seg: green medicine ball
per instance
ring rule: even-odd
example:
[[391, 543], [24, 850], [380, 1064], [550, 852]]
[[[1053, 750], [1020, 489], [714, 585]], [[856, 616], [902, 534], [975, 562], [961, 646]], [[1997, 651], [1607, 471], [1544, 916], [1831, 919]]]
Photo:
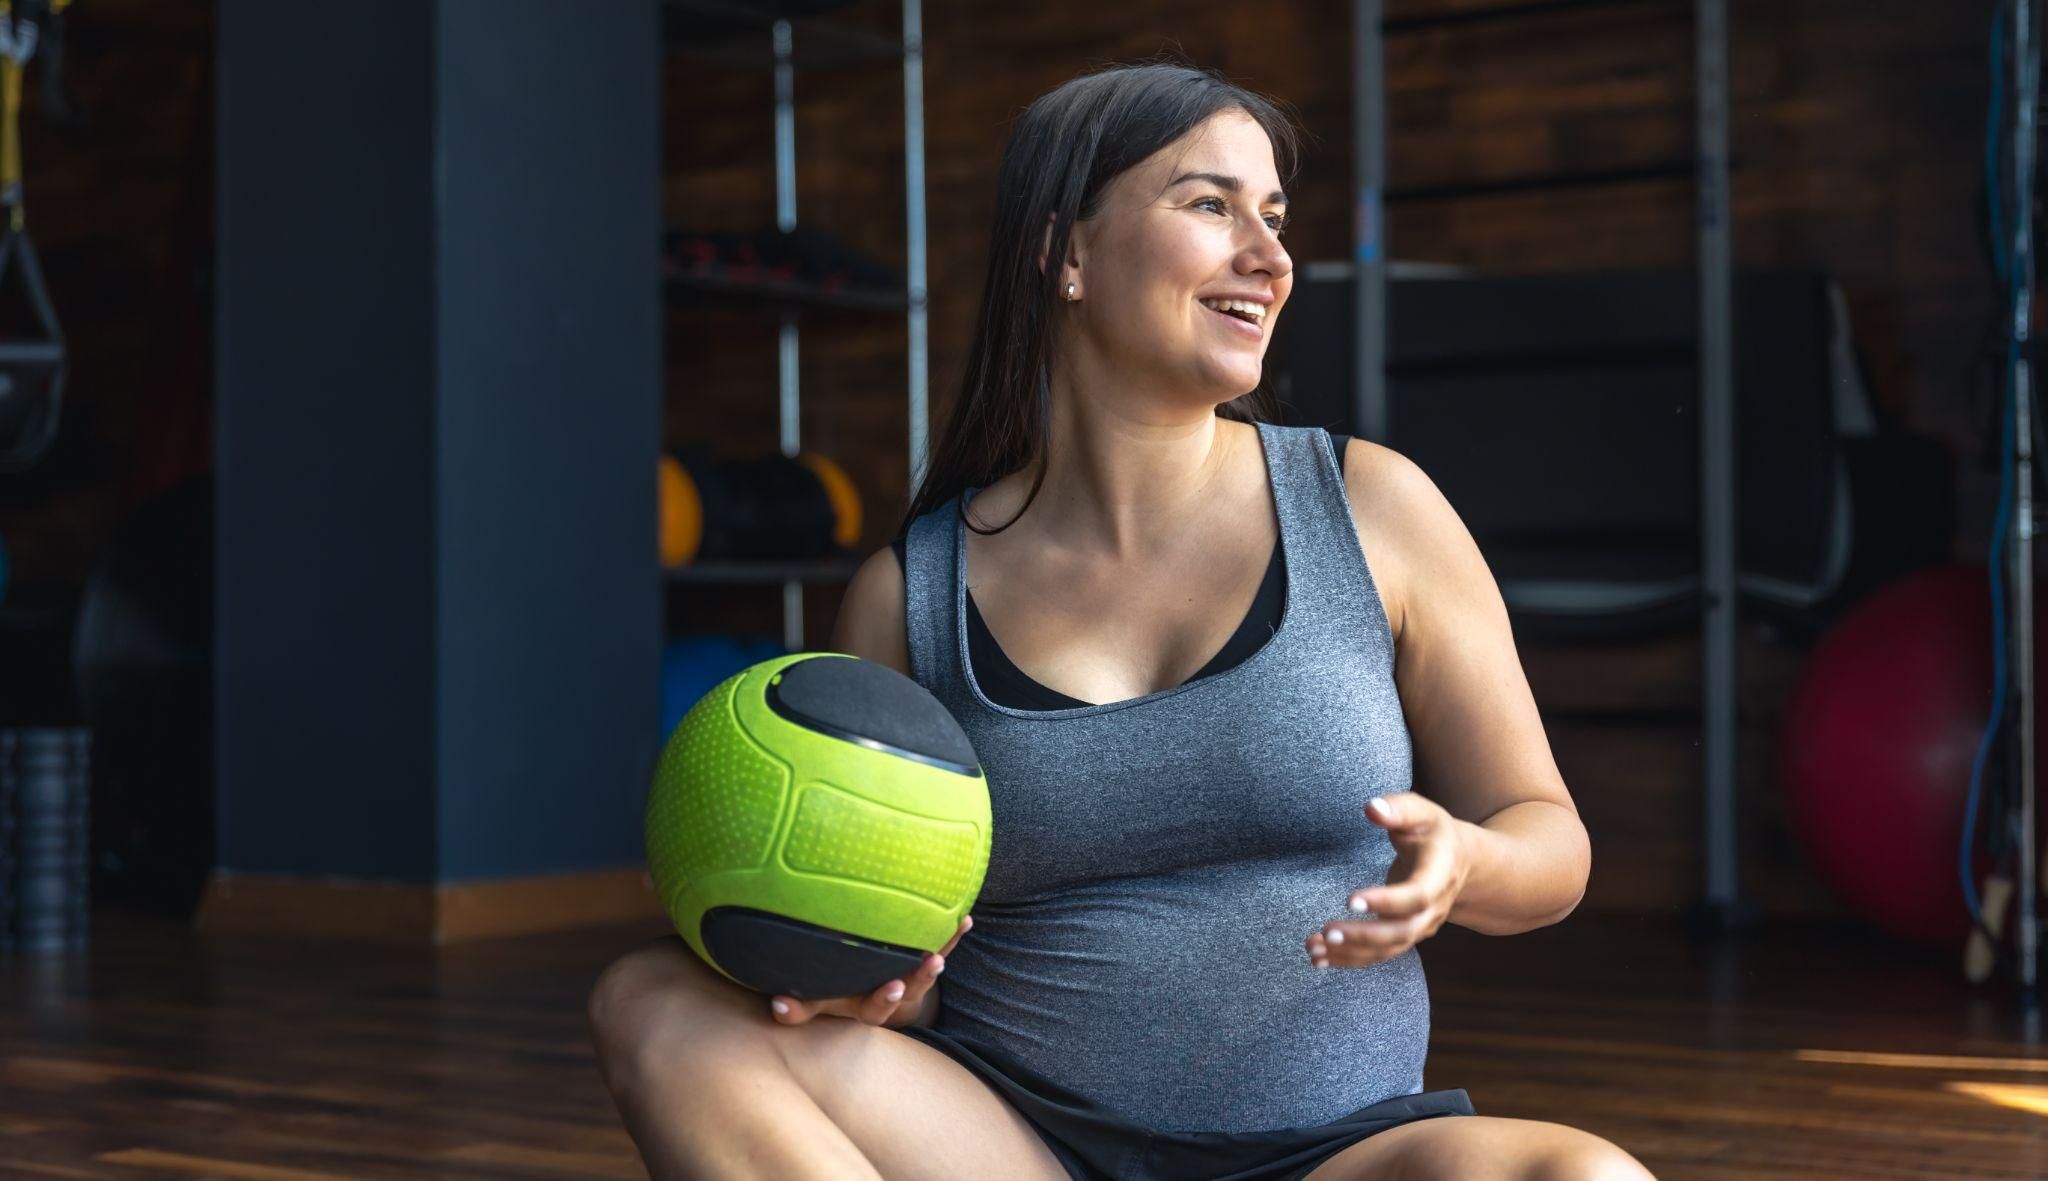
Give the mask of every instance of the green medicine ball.
[[666, 742], [646, 803], [645, 838], [652, 881], [679, 933], [708, 964], [733, 981], [760, 992], [816, 999], [864, 994], [913, 970], [950, 939], [982, 888], [991, 844], [991, 809], [986, 783], [968, 737], [943, 705], [921, 686], [887, 666], [840, 654], [800, 653], [758, 663], [722, 682], [690, 709]]

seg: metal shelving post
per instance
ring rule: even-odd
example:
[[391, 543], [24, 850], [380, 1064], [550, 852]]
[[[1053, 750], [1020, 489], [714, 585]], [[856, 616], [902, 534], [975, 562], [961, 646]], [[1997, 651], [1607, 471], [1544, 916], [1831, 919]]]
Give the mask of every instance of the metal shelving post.
[[2033, 569], [2034, 518], [2030, 320], [2035, 280], [2031, 216], [2036, 155], [2037, 73], [2034, 0], [2018, 0], [2013, 6], [2013, 63], [2017, 83], [2012, 150], [2018, 214], [2012, 217], [2013, 263], [2018, 279], [2011, 309], [2016, 356], [2013, 377], [2016, 506], [2011, 531], [2010, 575], [2013, 580], [2011, 657], [2016, 668], [2014, 691], [2019, 771], [2017, 847], [2019, 985], [2023, 1006], [2031, 1011], [2038, 1005], [2038, 948], [2036, 847], [2036, 764]]
[[903, 0], [903, 65], [904, 71], [908, 337], [908, 498], [914, 498], [927, 459], [928, 417], [928, 364], [926, 227], [921, 0]]
[[[786, 234], [796, 228], [793, 35], [790, 21], [783, 19], [775, 21], [772, 32], [774, 59], [774, 113], [777, 225]], [[778, 396], [779, 444], [784, 455], [793, 458], [800, 452], [799, 337], [796, 307], [786, 304], [780, 310], [778, 361]], [[783, 644], [793, 650], [801, 648], [803, 640], [803, 594], [801, 581], [791, 577], [782, 583], [784, 606]]]
[[1354, 0], [1353, 93], [1354, 164], [1355, 322], [1356, 381], [1354, 399], [1354, 427], [1359, 435], [1377, 442], [1386, 442], [1389, 430], [1386, 382], [1386, 252], [1384, 247], [1382, 198], [1385, 184], [1385, 125], [1382, 29], [1384, 0]]
[[1738, 624], [1735, 396], [1733, 388], [1732, 265], [1729, 178], [1728, 26], [1725, 0], [1695, 0], [1699, 310], [1700, 452], [1703, 611], [1703, 729], [1706, 916], [1724, 927], [1740, 923], [1742, 906], [1736, 821], [1737, 669]]

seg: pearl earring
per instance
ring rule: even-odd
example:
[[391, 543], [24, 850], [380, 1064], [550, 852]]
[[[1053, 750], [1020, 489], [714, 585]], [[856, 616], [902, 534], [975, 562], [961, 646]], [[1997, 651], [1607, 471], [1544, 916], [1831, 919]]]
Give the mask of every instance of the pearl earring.
[[1064, 291], [1064, 296], [1067, 301], [1076, 301], [1076, 284], [1070, 282], [1066, 284]]

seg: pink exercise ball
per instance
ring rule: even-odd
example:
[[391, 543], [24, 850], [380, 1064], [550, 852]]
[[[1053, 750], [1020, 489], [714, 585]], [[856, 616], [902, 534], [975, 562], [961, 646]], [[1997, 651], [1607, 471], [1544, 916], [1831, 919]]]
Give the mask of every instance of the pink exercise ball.
[[[1822, 878], [1853, 911], [1896, 937], [1931, 946], [1960, 949], [1971, 928], [1959, 878], [1960, 846], [1970, 771], [1991, 706], [1993, 663], [1989, 581], [1983, 565], [1955, 565], [1919, 571], [1874, 591], [1829, 629], [1808, 660], [1784, 717], [1778, 767], [1794, 831]], [[1988, 761], [1977, 809], [1980, 834], [1990, 819], [1986, 800], [1994, 765]], [[1973, 870], [1980, 894], [1986, 859], [1979, 855]], [[2036, 668], [2043, 674], [2041, 637], [2036, 631]]]

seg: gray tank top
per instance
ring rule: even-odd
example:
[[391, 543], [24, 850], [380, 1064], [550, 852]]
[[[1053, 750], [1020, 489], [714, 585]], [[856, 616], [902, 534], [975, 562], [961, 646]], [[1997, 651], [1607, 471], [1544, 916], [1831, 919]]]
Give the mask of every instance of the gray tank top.
[[1125, 1117], [1157, 1130], [1239, 1132], [1319, 1125], [1391, 1097], [1422, 1092], [1430, 1005], [1418, 951], [1365, 968], [1313, 968], [1303, 941], [1326, 920], [1345, 917], [1351, 891], [1384, 884], [1395, 853], [1387, 834], [1362, 813], [1369, 797], [1411, 789], [1411, 743], [1396, 690], [1391, 630], [1358, 541], [1339, 462], [1323, 429], [1259, 425], [1287, 576], [1282, 620], [1262, 648], [1226, 671], [1132, 700], [1041, 712], [994, 704], [974, 681], [967, 654], [964, 504], [976, 488], [915, 520], [906, 538], [906, 617], [912, 676], [953, 712], [974, 744], [992, 792], [993, 847], [972, 930], [947, 959], [937, 1029], [987, 1046]]

